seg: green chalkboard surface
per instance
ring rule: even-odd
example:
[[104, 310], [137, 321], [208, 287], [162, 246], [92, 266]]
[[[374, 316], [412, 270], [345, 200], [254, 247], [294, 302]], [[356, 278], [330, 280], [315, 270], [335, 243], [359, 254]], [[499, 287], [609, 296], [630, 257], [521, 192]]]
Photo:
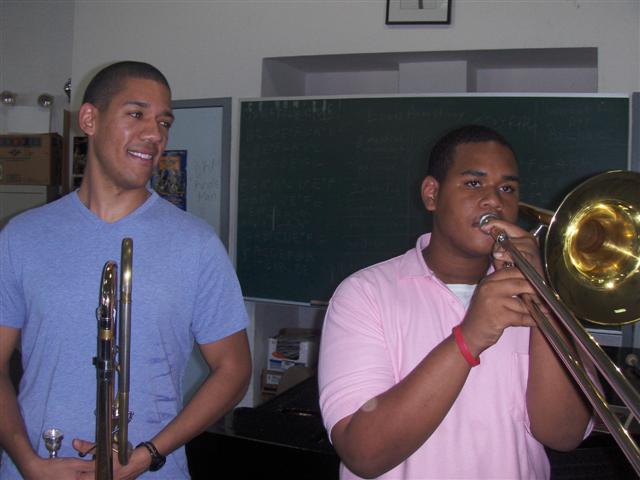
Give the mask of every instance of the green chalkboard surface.
[[238, 216], [237, 271], [245, 297], [291, 302], [327, 301], [339, 282], [356, 270], [400, 254], [415, 245], [416, 238], [431, 227], [420, 200], [418, 189], [426, 169], [426, 156], [435, 140], [446, 131], [469, 122], [494, 127], [512, 143], [519, 159], [523, 201], [554, 210], [571, 188], [590, 176], [611, 169], [628, 169], [629, 127], [629, 98], [593, 96], [554, 97], [478, 96], [439, 96], [266, 100], [241, 102]]

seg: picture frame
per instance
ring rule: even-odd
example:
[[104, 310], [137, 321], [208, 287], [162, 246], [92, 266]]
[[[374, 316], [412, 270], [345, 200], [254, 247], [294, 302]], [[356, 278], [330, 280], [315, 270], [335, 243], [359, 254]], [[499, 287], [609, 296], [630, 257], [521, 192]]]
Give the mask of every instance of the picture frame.
[[450, 24], [451, 20], [451, 6], [452, 0], [387, 0], [386, 11], [386, 25], [407, 24]]

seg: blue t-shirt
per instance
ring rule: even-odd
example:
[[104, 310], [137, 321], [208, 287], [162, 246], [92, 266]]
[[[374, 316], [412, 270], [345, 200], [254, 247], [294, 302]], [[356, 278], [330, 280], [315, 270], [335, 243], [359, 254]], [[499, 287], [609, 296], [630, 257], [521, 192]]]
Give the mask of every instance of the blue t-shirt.
[[[182, 378], [195, 340], [199, 344], [213, 342], [247, 327], [247, 317], [237, 278], [224, 248], [212, 229], [204, 222], [166, 202], [154, 193], [134, 212], [114, 223], [105, 223], [82, 204], [75, 191], [57, 201], [15, 217], [0, 233], [0, 325], [20, 329], [24, 373], [20, 384], [19, 403], [32, 445], [42, 457], [49, 456], [40, 435], [45, 428], [56, 427], [65, 433], [59, 456], [76, 456], [71, 444], [72, 438], [95, 439], [96, 371], [91, 359], [96, 355], [97, 331], [96, 311], [102, 267], [107, 260], [120, 261], [121, 240], [126, 237], [133, 238], [131, 331], [130, 410], [135, 413], [129, 427], [129, 440], [134, 446], [153, 437], [178, 414], [182, 407]], [[151, 476], [155, 479], [188, 478], [186, 456], [183, 447], [169, 456], [164, 467]], [[0, 478], [21, 478], [6, 453], [0, 471]]]

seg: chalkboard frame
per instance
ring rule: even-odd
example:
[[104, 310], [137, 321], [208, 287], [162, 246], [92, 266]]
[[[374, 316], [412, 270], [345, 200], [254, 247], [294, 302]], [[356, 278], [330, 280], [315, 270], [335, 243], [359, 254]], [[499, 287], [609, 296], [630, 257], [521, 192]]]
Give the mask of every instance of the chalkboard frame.
[[[179, 110], [183, 113], [195, 112], [200, 109], [219, 109], [222, 117], [221, 125], [212, 125], [212, 134], [220, 143], [221, 147], [220, 192], [220, 202], [218, 214], [219, 218], [219, 225], [211, 225], [216, 231], [225, 248], [229, 251], [230, 193], [230, 162], [231, 140], [231, 117], [232, 101], [231, 97], [219, 97], [215, 98], [209, 98], [174, 100], [172, 106], [173, 111]], [[187, 148], [198, 140], [195, 136], [187, 140]], [[189, 203], [186, 210], [189, 211]]]
[[[577, 94], [565, 93], [509, 93], [490, 93], [432, 94], [362, 95], [290, 97], [248, 98], [240, 99], [241, 124], [239, 162], [239, 184], [242, 180], [243, 148], [243, 133], [242, 129], [244, 120], [242, 116], [245, 103], [277, 102], [316, 101], [324, 101], [361, 99], [365, 100], [382, 99], [400, 99], [407, 98], [411, 99], [422, 98], [479, 98], [521, 97], [528, 99], [539, 97], [543, 99], [555, 98], [562, 99], [578, 98], [599, 99], [623, 99], [628, 102], [629, 116], [627, 137], [625, 151], [629, 149], [633, 133], [634, 117], [631, 107], [631, 94], [612, 94], [582, 93]], [[251, 301], [269, 302], [298, 305], [313, 305], [318, 302], [314, 298], [324, 302], [327, 298], [311, 296], [309, 303], [302, 298], [290, 298], [279, 296], [272, 296], [252, 295], [253, 291], [245, 293], [245, 299]], [[635, 165], [629, 151], [624, 156], [624, 166], [620, 165], [612, 168], [620, 168], [633, 169]], [[239, 186], [238, 196], [241, 197], [242, 193]], [[238, 246], [238, 256], [242, 251]], [[239, 207], [238, 215], [242, 214]]]

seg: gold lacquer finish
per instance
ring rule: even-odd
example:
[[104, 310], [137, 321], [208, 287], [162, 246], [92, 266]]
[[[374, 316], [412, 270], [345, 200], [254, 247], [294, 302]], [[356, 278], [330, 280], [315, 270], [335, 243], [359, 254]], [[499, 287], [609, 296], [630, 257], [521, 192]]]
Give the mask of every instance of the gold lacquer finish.
[[574, 219], [567, 228], [563, 247], [566, 265], [575, 272], [576, 279], [595, 289], [612, 290], [622, 285], [627, 278], [638, 271], [638, 215], [633, 206], [620, 204], [614, 201], [604, 200], [584, 208], [575, 215]]
[[595, 176], [582, 183], [564, 199], [551, 221], [545, 243], [546, 270], [552, 287], [579, 319], [605, 325], [621, 325], [635, 322], [640, 319], [640, 207], [640, 174], [628, 171], [612, 171]]
[[119, 346], [118, 389], [117, 405], [118, 409], [118, 428], [116, 442], [120, 447], [118, 452], [120, 464], [124, 465], [128, 464], [129, 455], [128, 432], [128, 424], [130, 419], [129, 404], [130, 372], [131, 312], [132, 272], [133, 248], [132, 239], [126, 238], [122, 240], [121, 255], [121, 282], [119, 312]]
[[[126, 238], [122, 242], [121, 255], [120, 298], [119, 309], [116, 305], [118, 288], [118, 265], [112, 261], [106, 262], [103, 268], [100, 286], [99, 304], [96, 313], [98, 323], [97, 354], [94, 360], [97, 381], [96, 394], [96, 401], [95, 476], [96, 480], [111, 480], [113, 476], [113, 452], [117, 451], [120, 464], [128, 464], [130, 446], [128, 440], [128, 425], [131, 415], [129, 411], [129, 369], [132, 257], [132, 239]], [[114, 383], [116, 370], [118, 374], [118, 393], [114, 402]], [[118, 332], [118, 346], [115, 345], [116, 324]]]
[[100, 285], [99, 305], [96, 310], [96, 316], [98, 324], [97, 347], [97, 353], [94, 362], [96, 369], [96, 418], [95, 459], [96, 465], [95, 478], [100, 480], [113, 479], [112, 457], [112, 429], [113, 423], [112, 406], [114, 386], [115, 366], [115, 345], [114, 341], [116, 325], [117, 264], [112, 261], [107, 261], [103, 268]]

